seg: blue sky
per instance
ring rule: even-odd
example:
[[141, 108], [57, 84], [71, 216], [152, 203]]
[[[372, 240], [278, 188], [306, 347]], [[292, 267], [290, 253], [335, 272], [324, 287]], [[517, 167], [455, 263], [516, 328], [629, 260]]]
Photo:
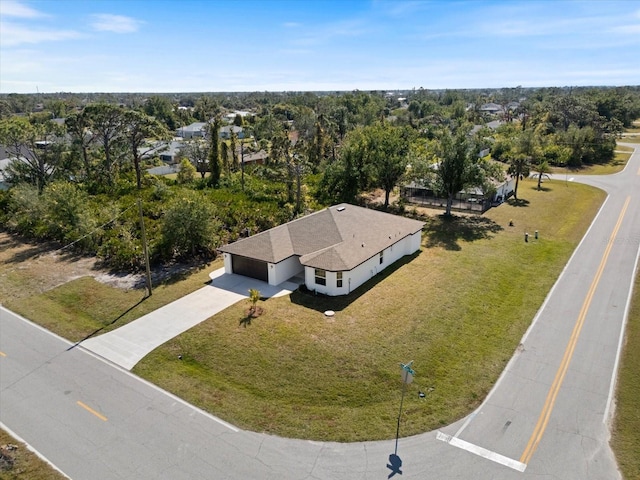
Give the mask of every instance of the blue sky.
[[355, 90], [472, 88], [598, 85], [640, 85], [640, 0], [593, 0], [587, 1], [539, 0], [519, 1], [287, 0], [0, 0], [0, 93], [61, 92], [161, 92]]

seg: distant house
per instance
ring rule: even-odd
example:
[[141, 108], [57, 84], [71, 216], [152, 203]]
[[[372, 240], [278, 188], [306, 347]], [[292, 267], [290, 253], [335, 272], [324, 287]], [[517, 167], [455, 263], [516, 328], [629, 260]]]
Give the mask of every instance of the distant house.
[[268, 157], [267, 151], [262, 150], [255, 152], [250, 153], [245, 150], [243, 154], [241, 149], [239, 149], [238, 156], [245, 165], [250, 164], [265, 164]]
[[232, 123], [238, 115], [239, 116], [243, 118], [253, 115], [251, 114], [253, 113], [246, 111], [235, 111], [229, 113], [225, 115], [225, 119], [228, 123]]
[[176, 136], [183, 138], [188, 139], [206, 136], [207, 124], [206, 122], [197, 122], [190, 125], [181, 127], [176, 130]]
[[[460, 211], [468, 211], [482, 213], [492, 207], [500, 204], [510, 197], [513, 193], [515, 186], [515, 178], [508, 176], [505, 180], [498, 182], [494, 182], [491, 192], [485, 192], [481, 189], [476, 187], [465, 189], [455, 194], [453, 200], [452, 209]], [[448, 200], [443, 196], [439, 196], [432, 186], [425, 182], [413, 181], [400, 188], [400, 194], [403, 199], [411, 204], [420, 205], [431, 208], [444, 208]]]
[[225, 126], [220, 128], [219, 134], [220, 138], [225, 139], [231, 139], [231, 132], [235, 132], [236, 138], [241, 139], [245, 139], [245, 134], [243, 128], [238, 126], [232, 125], [228, 125], [230, 126]]
[[11, 159], [7, 158], [0, 158], [0, 190], [7, 190], [10, 186], [5, 176], [4, 172], [5, 168], [10, 164]]
[[421, 231], [425, 223], [408, 218], [348, 204], [340, 204], [314, 213], [258, 234], [221, 247], [226, 273], [233, 273], [263, 280], [271, 285], [277, 285], [293, 277], [303, 277], [305, 286], [310, 290], [332, 296], [348, 294], [374, 276], [404, 256], [410, 255], [419, 250], [421, 243]]
[[484, 113], [491, 114], [491, 115], [498, 114], [503, 112], [503, 108], [501, 105], [494, 103], [486, 103], [481, 106], [479, 110]]
[[[0, 190], [7, 190], [11, 185], [8, 181], [5, 171], [10, 163], [19, 161], [29, 163], [34, 160], [34, 153], [25, 145], [20, 146], [17, 150], [0, 145]], [[35, 148], [46, 148], [49, 144], [49, 142], [35, 142], [38, 144]], [[51, 167], [45, 164], [45, 169], [49, 174], [52, 170]]]
[[141, 156], [141, 158], [146, 159], [157, 157], [163, 162], [169, 164], [176, 163], [176, 159], [180, 149], [184, 146], [184, 142], [180, 139], [178, 140], [173, 140], [169, 142], [159, 141], [152, 145], [149, 145], [139, 148], [138, 151]]
[[166, 145], [166, 149], [161, 150], [158, 155], [160, 160], [165, 163], [170, 164], [176, 163], [177, 159], [180, 149], [184, 146], [184, 142], [180, 141], [173, 140]]

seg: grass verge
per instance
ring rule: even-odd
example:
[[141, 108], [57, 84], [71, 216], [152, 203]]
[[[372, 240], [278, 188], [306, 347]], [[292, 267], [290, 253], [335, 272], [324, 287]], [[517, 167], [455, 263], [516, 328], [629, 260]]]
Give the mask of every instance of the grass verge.
[[[17, 480], [21, 479], [42, 480], [63, 480], [67, 478], [57, 471], [31, 451], [23, 443], [18, 441], [6, 432], [0, 429], [0, 445], [2, 448], [0, 463], [0, 477], [4, 480]], [[7, 464], [6, 455], [10, 458], [11, 466]], [[12, 445], [10, 449], [4, 448], [8, 445]]]
[[616, 391], [616, 402], [615, 419], [613, 424], [611, 445], [616, 455], [617, 461], [624, 478], [629, 480], [640, 478], [640, 338], [640, 276], [636, 276], [633, 300], [629, 315], [619, 372]]
[[[19, 297], [10, 297], [4, 303], [8, 308], [71, 341], [77, 342], [92, 335], [106, 333], [190, 293], [205, 285], [210, 279], [208, 273], [223, 266], [221, 259], [203, 266], [198, 271], [189, 275], [180, 275], [153, 287], [153, 296], [145, 298], [144, 290], [124, 290], [103, 284], [91, 277], [83, 277], [46, 291], [35, 296]], [[8, 274], [18, 276], [16, 282], [29, 282], [20, 277], [20, 270]]]

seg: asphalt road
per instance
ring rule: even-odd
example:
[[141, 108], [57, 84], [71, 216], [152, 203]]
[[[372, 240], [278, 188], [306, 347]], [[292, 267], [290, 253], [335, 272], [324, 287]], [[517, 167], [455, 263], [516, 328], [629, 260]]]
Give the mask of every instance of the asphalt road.
[[[438, 431], [399, 440], [398, 456], [402, 459], [402, 478], [473, 479], [529, 479], [596, 480], [620, 478], [608, 441], [613, 380], [640, 246], [640, 154], [636, 150], [624, 172], [611, 176], [574, 178], [562, 175], [568, 189], [577, 179], [606, 190], [610, 195], [535, 319], [512, 360], [483, 405], [466, 419]], [[0, 308], [0, 422], [74, 480], [92, 479], [380, 479], [395, 475], [387, 466], [395, 441], [342, 444], [293, 440], [240, 431], [121, 369], [6, 311]]]

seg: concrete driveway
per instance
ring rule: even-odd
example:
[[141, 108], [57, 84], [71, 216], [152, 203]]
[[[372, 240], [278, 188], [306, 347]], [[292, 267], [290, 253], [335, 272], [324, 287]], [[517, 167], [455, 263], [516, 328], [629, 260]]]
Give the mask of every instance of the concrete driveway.
[[249, 289], [258, 289], [263, 297], [275, 297], [289, 294], [299, 286], [293, 282], [285, 282], [277, 286], [272, 286], [263, 281], [233, 274], [225, 274], [223, 268], [209, 274], [212, 280], [210, 284], [115, 330], [86, 340], [81, 343], [82, 347], [128, 370], [132, 369], [143, 357], [162, 344], [241, 300], [247, 299]]

